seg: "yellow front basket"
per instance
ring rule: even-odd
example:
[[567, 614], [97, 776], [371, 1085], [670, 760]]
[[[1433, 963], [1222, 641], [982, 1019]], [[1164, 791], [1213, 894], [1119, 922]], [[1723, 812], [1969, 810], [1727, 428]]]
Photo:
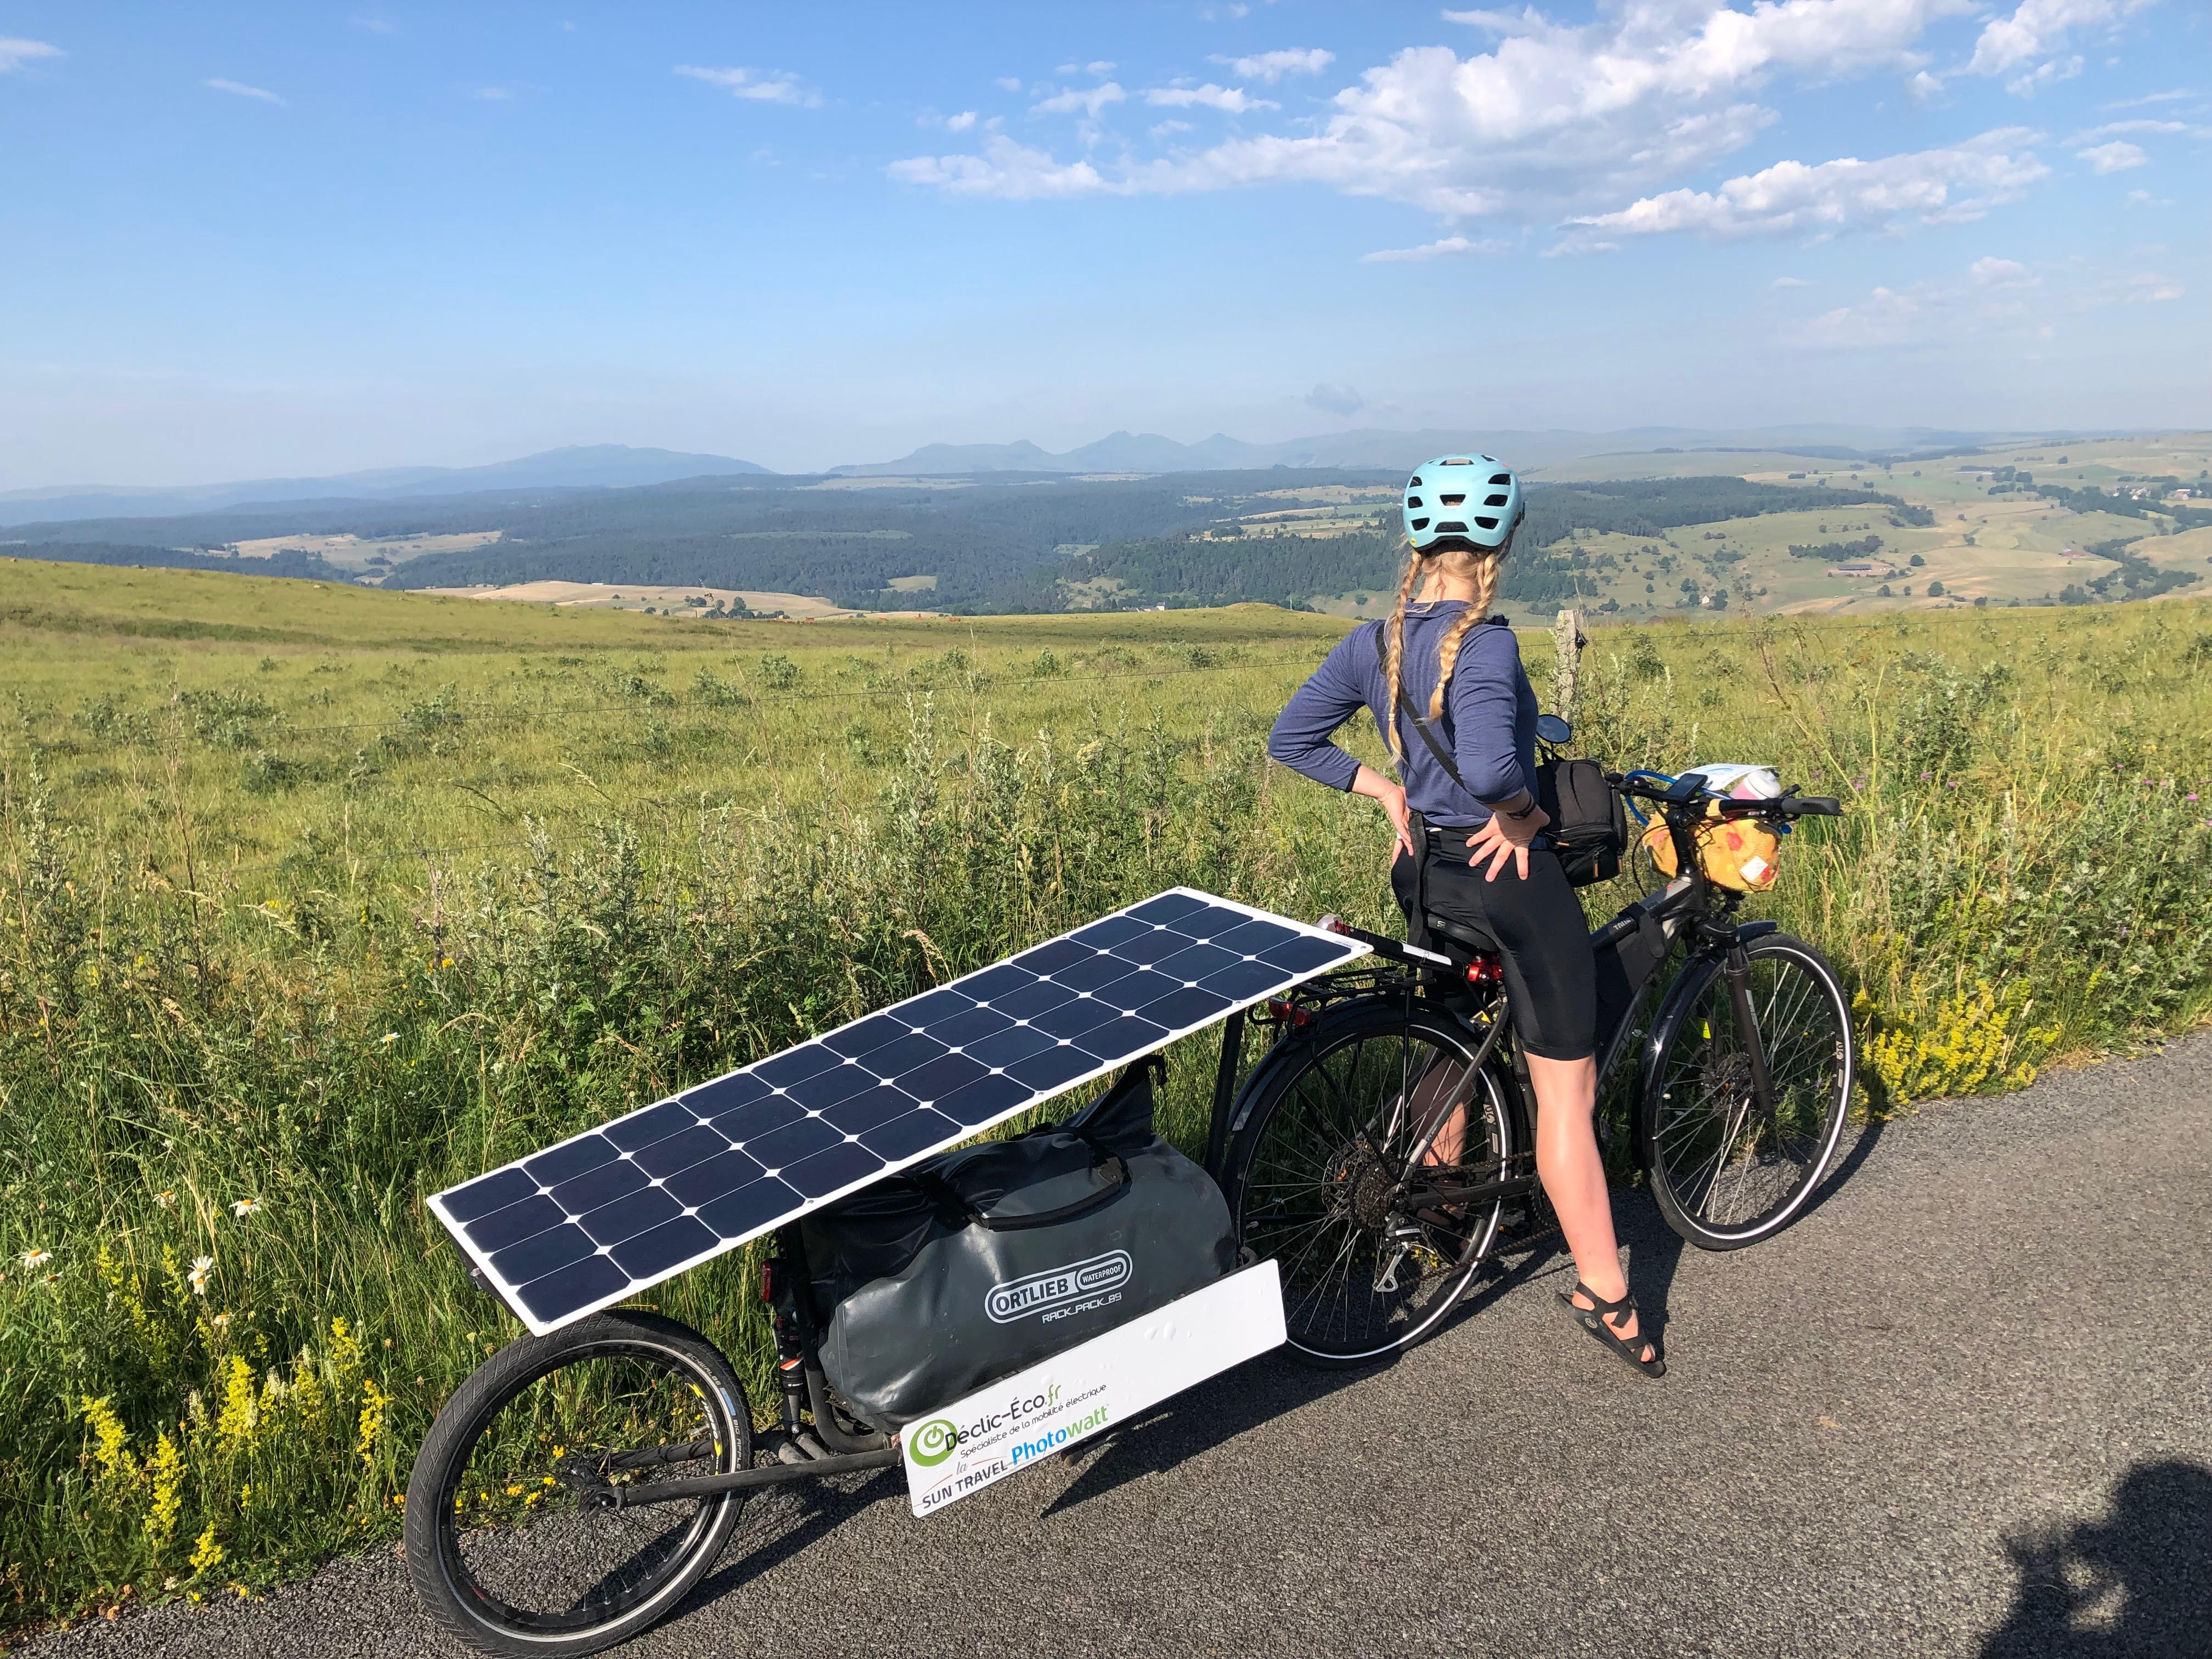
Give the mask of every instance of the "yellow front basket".
[[[1744, 818], [1719, 819], [1719, 802], [1709, 805], [1709, 822], [1698, 827], [1697, 836], [1701, 866], [1710, 883], [1739, 891], [1765, 891], [1774, 884], [1778, 872], [1780, 839], [1771, 827], [1760, 821]], [[1641, 839], [1655, 866], [1666, 878], [1678, 874], [1676, 854], [1671, 836], [1664, 821], [1654, 821]]]

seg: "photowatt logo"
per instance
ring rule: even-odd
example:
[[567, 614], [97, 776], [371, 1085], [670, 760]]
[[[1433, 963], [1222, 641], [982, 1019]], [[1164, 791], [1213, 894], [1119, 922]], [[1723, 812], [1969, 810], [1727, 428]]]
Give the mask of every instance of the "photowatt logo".
[[939, 1418], [924, 1423], [913, 1431], [909, 1438], [910, 1455], [915, 1463], [923, 1467], [936, 1467], [951, 1456], [958, 1443], [959, 1436], [957, 1428], [949, 1419]]

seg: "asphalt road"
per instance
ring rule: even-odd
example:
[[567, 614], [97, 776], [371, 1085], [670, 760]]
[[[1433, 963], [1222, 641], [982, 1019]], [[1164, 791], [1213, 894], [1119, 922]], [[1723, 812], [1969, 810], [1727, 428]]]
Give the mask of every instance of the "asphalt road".
[[[1641, 1197], [1622, 1203], [1634, 1285], [1646, 1310], [1662, 1309], [1671, 1374], [1657, 1384], [1636, 1376], [1567, 1323], [1551, 1291], [1569, 1280], [1556, 1257], [1493, 1285], [1448, 1331], [1387, 1370], [1321, 1376], [1268, 1358], [1218, 1379], [1102, 1445], [1009, 1480], [925, 1522], [910, 1517], [896, 1471], [755, 1499], [727, 1555], [678, 1616], [623, 1651], [629, 1655], [1978, 1655], [1991, 1659], [2212, 1655], [2212, 1038], [2197, 1038], [2150, 1057], [2054, 1078], [2013, 1097], [1936, 1105], [1862, 1141], [1813, 1212], [1775, 1241], [1729, 1255], [1681, 1248]], [[38, 1656], [415, 1656], [455, 1652], [431, 1636], [395, 1556], [380, 1552], [253, 1604], [159, 1608], [40, 1639]]]

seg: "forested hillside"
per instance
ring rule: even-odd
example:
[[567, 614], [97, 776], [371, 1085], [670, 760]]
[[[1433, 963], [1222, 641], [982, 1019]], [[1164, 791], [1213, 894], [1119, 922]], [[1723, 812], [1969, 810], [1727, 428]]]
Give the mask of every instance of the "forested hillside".
[[[1377, 526], [1328, 538], [1276, 533], [1194, 540], [1182, 535], [1106, 544], [1068, 562], [1064, 578], [1099, 593], [1103, 603], [1208, 605], [1255, 599], [1293, 605], [1314, 595], [1395, 590], [1403, 545], [1394, 504], [1388, 504]], [[1872, 504], [1904, 511], [1898, 497], [1868, 489], [1787, 487], [1717, 477], [1530, 487], [1528, 517], [1507, 568], [1503, 595], [1507, 601], [1542, 607], [1575, 596], [1577, 561], [1587, 558], [1571, 544], [1576, 533], [1653, 537], [1669, 528], [1786, 512]]]
[[[716, 477], [629, 489], [507, 491], [413, 501], [271, 503], [181, 517], [75, 521], [17, 527], [24, 555], [115, 564], [175, 565], [339, 580], [356, 579], [304, 548], [250, 563], [219, 551], [241, 543], [345, 535], [375, 540], [494, 532], [487, 544], [396, 558], [382, 586], [412, 589], [505, 585], [543, 580], [776, 591], [820, 595], [855, 609], [999, 612], [1264, 601], [1296, 605], [1315, 596], [1395, 588], [1400, 567], [1395, 475], [1278, 468], [1116, 480], [1048, 479], [854, 485], [842, 481]], [[1896, 514], [1921, 511], [1877, 490], [1773, 484], [1723, 476], [1534, 486], [1504, 597], [1523, 605], [1546, 605], [1577, 592], [1575, 535], [1656, 538], [1673, 527], [1839, 507], [1878, 505]], [[1333, 503], [1328, 521], [1285, 522], [1319, 503]], [[933, 576], [934, 587], [893, 592], [893, 580]]]

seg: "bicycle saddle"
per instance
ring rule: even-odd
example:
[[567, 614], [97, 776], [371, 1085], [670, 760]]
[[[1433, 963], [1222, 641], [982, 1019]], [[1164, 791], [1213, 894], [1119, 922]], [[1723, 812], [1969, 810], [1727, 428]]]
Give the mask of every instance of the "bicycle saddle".
[[1480, 928], [1467, 924], [1453, 921], [1432, 913], [1425, 913], [1425, 926], [1432, 936], [1443, 939], [1467, 950], [1482, 954], [1495, 955], [1499, 953], [1499, 947], [1495, 940]]

